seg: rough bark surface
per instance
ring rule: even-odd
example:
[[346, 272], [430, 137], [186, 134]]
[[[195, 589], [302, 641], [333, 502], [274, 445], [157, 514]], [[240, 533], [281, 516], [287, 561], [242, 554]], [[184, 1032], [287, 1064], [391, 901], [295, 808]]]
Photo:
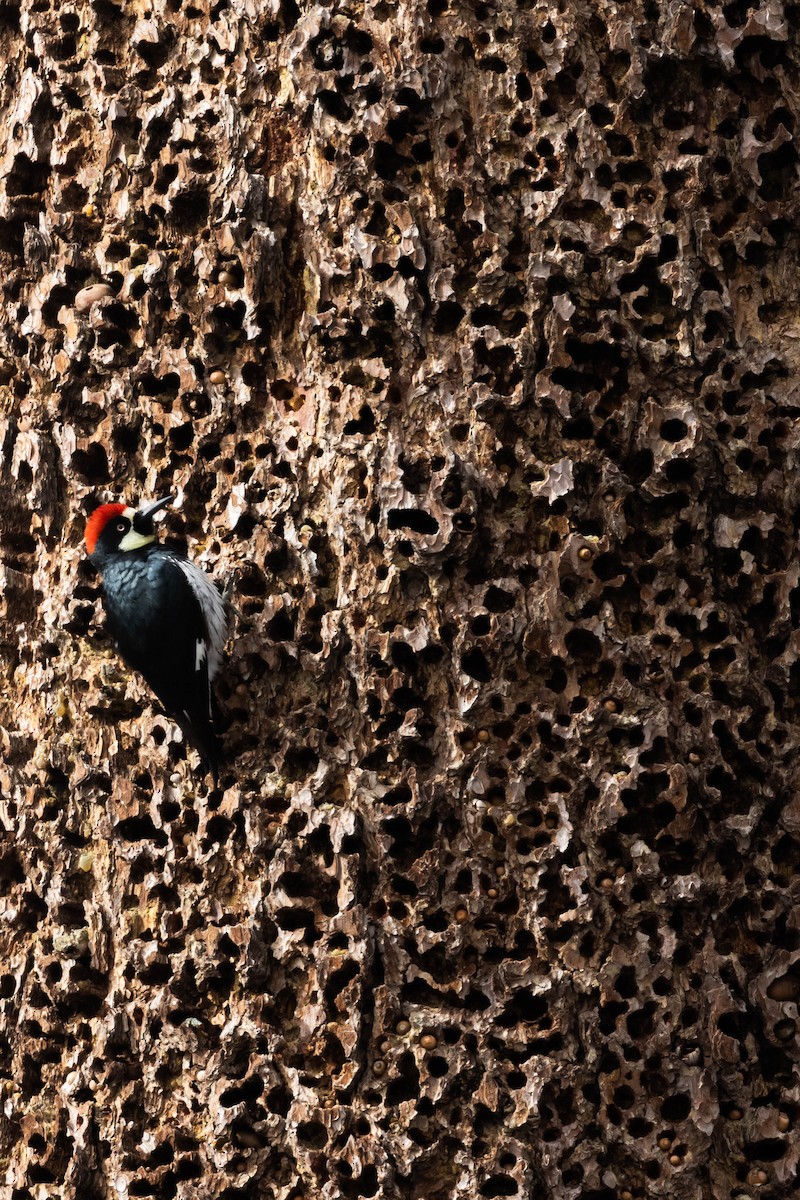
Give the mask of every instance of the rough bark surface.
[[[0, 406], [2, 558], [0, 762], [0, 1177], [11, 1200], [148, 1196], [236, 1200], [532, 1198], [571, 1199], [786, 1197], [798, 1187], [800, 566], [797, 560], [800, 330], [798, 6], [780, 3], [359, 1], [340, 8], [243, 0], [125, 3], [0, 4]], [[153, 497], [176, 494], [165, 530], [222, 581], [232, 578], [239, 613], [222, 692], [228, 763], [221, 794], [211, 798], [175, 731], [111, 650], [81, 536], [86, 512], [100, 499]]]

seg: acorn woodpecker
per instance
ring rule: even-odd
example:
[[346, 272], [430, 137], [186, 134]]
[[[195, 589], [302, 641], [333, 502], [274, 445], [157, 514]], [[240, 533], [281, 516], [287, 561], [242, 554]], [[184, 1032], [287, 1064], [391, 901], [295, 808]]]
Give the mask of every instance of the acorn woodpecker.
[[202, 570], [173, 550], [157, 542], [152, 517], [174, 499], [168, 496], [135, 510], [121, 503], [103, 504], [92, 513], [86, 525], [85, 544], [89, 558], [102, 574], [107, 625], [124, 660], [144, 677], [172, 719], [182, 728], [187, 739], [195, 745], [217, 786], [220, 748], [213, 726], [211, 683], [220, 669], [227, 632], [226, 603], [209, 577]]

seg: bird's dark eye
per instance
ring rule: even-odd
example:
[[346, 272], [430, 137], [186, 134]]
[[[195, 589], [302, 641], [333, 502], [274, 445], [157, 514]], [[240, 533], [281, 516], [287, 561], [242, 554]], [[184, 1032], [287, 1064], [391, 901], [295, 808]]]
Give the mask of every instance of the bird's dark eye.
[[124, 521], [118, 521], [116, 524], [116, 529], [121, 532], [125, 531], [127, 527], [127, 523]]

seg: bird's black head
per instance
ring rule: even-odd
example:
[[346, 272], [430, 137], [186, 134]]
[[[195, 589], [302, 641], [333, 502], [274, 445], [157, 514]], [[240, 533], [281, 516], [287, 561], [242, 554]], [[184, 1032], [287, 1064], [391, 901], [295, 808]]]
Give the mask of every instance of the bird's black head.
[[98, 564], [112, 554], [135, 551], [147, 547], [155, 540], [154, 515], [172, 501], [173, 497], [168, 496], [135, 510], [120, 503], [105, 504], [98, 507], [91, 515], [87, 523], [85, 533], [85, 544], [89, 557]]

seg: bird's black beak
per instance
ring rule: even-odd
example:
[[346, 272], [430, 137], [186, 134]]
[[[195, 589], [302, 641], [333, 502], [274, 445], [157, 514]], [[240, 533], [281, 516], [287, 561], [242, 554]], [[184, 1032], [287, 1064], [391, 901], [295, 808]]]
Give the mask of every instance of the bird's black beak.
[[153, 518], [155, 514], [173, 502], [175, 498], [171, 494], [156, 501], [150, 503], [138, 509], [132, 521], [133, 528], [138, 532], [144, 534], [151, 534], [153, 531]]

